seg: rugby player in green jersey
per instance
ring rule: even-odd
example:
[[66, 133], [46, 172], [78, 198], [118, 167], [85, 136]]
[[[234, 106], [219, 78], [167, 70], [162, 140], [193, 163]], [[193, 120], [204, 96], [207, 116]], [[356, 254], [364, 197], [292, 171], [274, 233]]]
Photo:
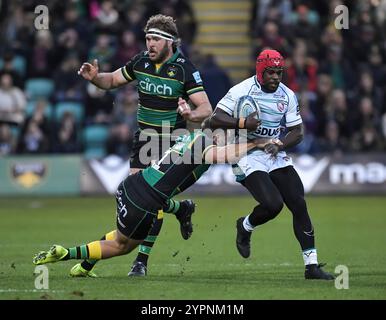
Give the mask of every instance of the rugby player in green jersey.
[[[99, 73], [97, 60], [83, 64], [78, 72], [81, 76], [98, 87], [105, 90], [114, 89], [136, 80], [139, 97], [137, 117], [139, 129], [135, 135], [132, 154], [130, 159], [131, 175], [147, 167], [174, 143], [173, 130], [186, 127], [186, 121], [201, 122], [212, 113], [212, 109], [203, 85], [199, 72], [194, 66], [179, 50], [178, 30], [172, 17], [158, 14], [149, 18], [145, 27], [147, 51], [142, 52], [135, 56], [124, 66], [110, 73]], [[181, 232], [184, 239], [188, 239], [193, 231], [190, 218], [195, 209], [195, 205], [192, 200], [177, 201], [170, 199], [158, 216], [147, 236], [139, 248], [139, 252], [128, 276], [144, 276], [147, 272], [148, 257], [160, 231], [163, 221], [163, 212], [174, 213], [181, 224]], [[71, 276], [95, 276], [95, 274], [91, 271], [96, 261], [88, 260], [76, 265], [71, 272]], [[195, 107], [193, 111], [187, 103], [178, 108], [178, 102], [182, 99], [189, 100]], [[113, 239], [115, 235], [115, 230], [103, 236], [102, 239]]]
[[197, 181], [190, 178], [193, 172], [199, 177], [207, 170], [212, 163], [234, 163], [248, 152], [255, 148], [263, 149], [269, 143], [279, 143], [263, 138], [222, 146], [217, 146], [215, 140], [210, 137], [211, 131], [207, 134], [200, 130], [196, 130], [177, 139], [175, 144], [165, 152], [159, 160], [143, 170], [129, 176], [121, 182], [116, 191], [116, 221], [117, 229], [113, 238], [94, 241], [89, 243], [74, 247], [66, 248], [60, 245], [54, 245], [47, 251], [41, 251], [34, 256], [33, 263], [37, 265], [73, 259], [89, 259], [98, 260], [126, 254], [130, 252], [143, 242], [157, 217], [158, 213], [174, 195], [180, 193], [181, 186], [185, 184], [185, 189]]

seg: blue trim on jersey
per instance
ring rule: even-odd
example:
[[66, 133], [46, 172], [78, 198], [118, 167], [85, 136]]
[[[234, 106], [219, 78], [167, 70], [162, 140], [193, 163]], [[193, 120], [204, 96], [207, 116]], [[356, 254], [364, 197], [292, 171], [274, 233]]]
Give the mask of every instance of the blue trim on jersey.
[[270, 108], [265, 106], [264, 104], [263, 108], [261, 104], [259, 105], [262, 113], [274, 115], [279, 115], [283, 116], [284, 114], [285, 113], [277, 112], [275, 111]]
[[288, 101], [288, 107], [290, 107], [290, 99], [288, 93], [282, 88], [280, 89], [286, 94]]
[[261, 89], [261, 85], [259, 83], [257, 79], [257, 77], [255, 74], [254, 79], [255, 83], [259, 89]]
[[223, 106], [229, 110], [231, 111], [232, 114], [233, 112], [234, 111], [227, 106], [219, 102], [218, 104]]

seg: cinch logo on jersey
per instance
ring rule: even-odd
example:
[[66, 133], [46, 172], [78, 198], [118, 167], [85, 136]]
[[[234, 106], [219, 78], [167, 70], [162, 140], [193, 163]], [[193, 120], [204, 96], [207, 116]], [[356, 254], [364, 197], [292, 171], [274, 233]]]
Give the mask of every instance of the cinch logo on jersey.
[[146, 80], [140, 80], [138, 83], [139, 87], [146, 93], [161, 95], [168, 96], [172, 96], [173, 92], [172, 88], [171, 87], [166, 85], [165, 83], [157, 85], [151, 82], [149, 78], [144, 79]]
[[267, 128], [260, 126], [256, 131], [256, 135], [263, 136], [270, 136], [268, 137], [277, 136], [280, 132], [280, 128], [272, 129], [274, 128]]
[[118, 203], [118, 214], [122, 214], [123, 218], [124, 217], [126, 216], [128, 212], [127, 211], [126, 206], [123, 202], [122, 197], [121, 197], [123, 192], [121, 190], [117, 190], [116, 192], [116, 196]]

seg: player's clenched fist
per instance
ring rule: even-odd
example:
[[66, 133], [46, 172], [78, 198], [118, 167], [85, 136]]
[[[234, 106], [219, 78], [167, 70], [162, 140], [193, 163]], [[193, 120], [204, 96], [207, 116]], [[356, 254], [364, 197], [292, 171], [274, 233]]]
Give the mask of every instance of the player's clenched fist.
[[187, 103], [183, 98], [179, 97], [178, 104], [177, 112], [186, 120], [190, 120], [191, 112], [190, 106]]
[[87, 80], [91, 81], [92, 80], [93, 80], [98, 73], [99, 70], [98, 63], [97, 59], [94, 59], [92, 63], [93, 64], [91, 64], [87, 62], [83, 63], [78, 72], [79, 76], [80, 75]]

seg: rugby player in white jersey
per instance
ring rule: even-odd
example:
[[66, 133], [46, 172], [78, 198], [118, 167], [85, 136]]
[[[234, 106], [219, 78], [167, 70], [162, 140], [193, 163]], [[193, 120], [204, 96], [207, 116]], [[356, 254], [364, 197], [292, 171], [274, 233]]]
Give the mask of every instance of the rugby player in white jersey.
[[[236, 223], [237, 231], [236, 244], [238, 250], [242, 257], [246, 258], [250, 256], [250, 239], [253, 229], [275, 218], [286, 204], [293, 216], [293, 227], [295, 235], [301, 247], [305, 266], [305, 278], [330, 280], [335, 279], [332, 275], [324, 271], [318, 263], [314, 237], [314, 229], [309, 215], [304, 197], [304, 190], [302, 182], [292, 164], [291, 157], [286, 154], [285, 150], [294, 146], [301, 142], [303, 138], [303, 128], [299, 105], [295, 93], [281, 82], [285, 63], [279, 51], [266, 49], [262, 51], [256, 59], [256, 74], [231, 88], [227, 94], [219, 102], [211, 117], [206, 121], [205, 126], [214, 129], [218, 128], [235, 129], [247, 129], [249, 133], [257, 137], [272, 138], [272, 143], [268, 144], [264, 150], [255, 150], [242, 158], [233, 168], [237, 181], [247, 188], [258, 203], [249, 215], [239, 218]], [[259, 120], [249, 116], [245, 118], [233, 118], [234, 111], [240, 98], [249, 95], [259, 107], [261, 112]], [[274, 142], [280, 137], [282, 123], [286, 126], [288, 132], [281, 140], [282, 144]]]

